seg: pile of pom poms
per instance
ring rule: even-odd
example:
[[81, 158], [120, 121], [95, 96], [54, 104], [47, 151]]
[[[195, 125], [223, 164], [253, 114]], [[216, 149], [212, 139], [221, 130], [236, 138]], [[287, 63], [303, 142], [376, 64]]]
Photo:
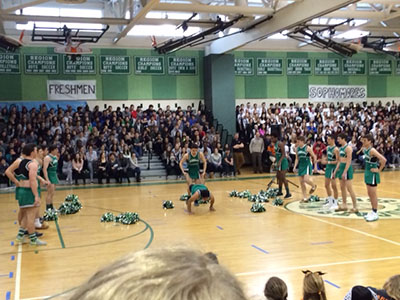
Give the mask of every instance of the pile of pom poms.
[[180, 200], [182, 201], [186, 201], [191, 197], [187, 194], [183, 194], [182, 196], [181, 194]]
[[251, 208], [250, 211], [254, 213], [265, 212], [266, 210], [263, 204], [259, 202], [254, 202], [256, 203], [253, 203]]
[[173, 209], [174, 207], [174, 205], [172, 201], [168, 200], [164, 201], [163, 202], [163, 209]]
[[268, 198], [269, 199], [274, 198], [277, 196], [279, 189], [269, 188], [266, 190], [260, 190], [257, 194], [253, 194], [249, 191], [247, 190], [240, 192], [234, 190], [228, 195], [231, 197], [246, 198], [249, 200], [247, 201], [256, 202], [260, 202], [264, 203], [265, 202], [269, 202]]
[[100, 221], [103, 222], [110, 222], [121, 223], [127, 225], [133, 224], [137, 223], [140, 219], [138, 213], [132, 212], [127, 212], [121, 213], [116, 216], [111, 212], [104, 213], [101, 217]]
[[48, 209], [44, 211], [43, 220], [46, 221], [54, 221], [58, 219], [58, 211], [54, 209]]
[[79, 198], [77, 195], [71, 194], [66, 196], [64, 203], [62, 203], [58, 210], [62, 215], [73, 214], [77, 213], [82, 208], [82, 204], [79, 200]]

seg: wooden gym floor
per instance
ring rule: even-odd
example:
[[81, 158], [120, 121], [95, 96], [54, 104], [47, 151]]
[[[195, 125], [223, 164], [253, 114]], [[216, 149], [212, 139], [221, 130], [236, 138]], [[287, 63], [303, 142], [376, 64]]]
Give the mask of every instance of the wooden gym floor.
[[[17, 208], [13, 193], [0, 194], [0, 299], [43, 299], [50, 295], [52, 299], [62, 299], [65, 295], [58, 295], [75, 287], [84, 281], [99, 268], [129, 252], [146, 248], [182, 244], [217, 253], [220, 263], [229, 268], [243, 284], [249, 296], [262, 295], [264, 285], [269, 276], [280, 276], [289, 286], [289, 299], [301, 299], [302, 276], [301, 270], [307, 269], [328, 272], [324, 277], [329, 299], [342, 299], [351, 286], [358, 284], [380, 287], [389, 276], [400, 272], [400, 190], [398, 184], [399, 171], [389, 171], [382, 174], [382, 183], [378, 188], [379, 198], [388, 198], [392, 208], [379, 222], [367, 223], [362, 218], [348, 217], [337, 218], [318, 214], [311, 215], [307, 211], [308, 207], [322, 206], [323, 202], [304, 205], [302, 210], [296, 212], [288, 207], [275, 207], [267, 203], [265, 213], [250, 213], [251, 203], [244, 199], [230, 198], [227, 193], [234, 189], [240, 191], [248, 189], [254, 193], [265, 188], [270, 179], [263, 176], [244, 175], [235, 179], [217, 179], [206, 183], [216, 198], [216, 212], [210, 213], [206, 204], [194, 208], [195, 215], [189, 217], [184, 210], [184, 202], [179, 200], [180, 195], [186, 193], [186, 185], [182, 182], [170, 181], [118, 187], [87, 185], [72, 189], [60, 186], [55, 195], [55, 206], [59, 206], [67, 195], [73, 193], [78, 195], [84, 207], [78, 214], [60, 217], [57, 228], [55, 222], [50, 222], [50, 228], [44, 231], [43, 239], [49, 244], [37, 249], [27, 245], [19, 246], [12, 245], [19, 226], [16, 224]], [[107, 211], [116, 212], [129, 211], [138, 212], [142, 222], [129, 226], [110, 223], [100, 223], [100, 216]], [[353, 183], [358, 198], [367, 196], [362, 174], [356, 174]], [[326, 197], [322, 176], [314, 177], [318, 185], [317, 196]], [[162, 200], [172, 200], [176, 208], [169, 210], [162, 210]], [[291, 202], [300, 200], [300, 190], [291, 186], [293, 197]], [[365, 213], [370, 208], [366, 201], [363, 206]], [[293, 182], [298, 183], [298, 178], [290, 177]], [[43, 203], [46, 192], [42, 194]], [[296, 201], [293, 207], [299, 207]]]

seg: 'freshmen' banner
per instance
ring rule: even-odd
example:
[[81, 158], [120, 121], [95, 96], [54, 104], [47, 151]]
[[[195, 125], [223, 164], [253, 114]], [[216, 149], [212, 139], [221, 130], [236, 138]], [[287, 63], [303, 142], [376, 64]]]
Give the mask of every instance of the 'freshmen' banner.
[[361, 85], [354, 86], [348, 85], [343, 86], [341, 85], [309, 85], [309, 100], [316, 102], [343, 101], [341, 102], [350, 101], [359, 101], [366, 100], [367, 96], [367, 86]]
[[71, 81], [61, 80], [47, 80], [47, 90], [48, 100], [89, 100], [96, 99], [96, 80], [75, 80]]

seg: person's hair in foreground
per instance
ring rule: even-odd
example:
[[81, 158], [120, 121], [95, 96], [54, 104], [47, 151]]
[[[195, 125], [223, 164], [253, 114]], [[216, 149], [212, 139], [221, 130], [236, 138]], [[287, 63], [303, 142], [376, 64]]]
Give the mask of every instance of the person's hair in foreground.
[[195, 300], [199, 299], [206, 300], [242, 300], [246, 298], [238, 281], [227, 269], [216, 263], [202, 252], [183, 247], [175, 247], [171, 248], [148, 249], [132, 253], [104, 268], [95, 273], [88, 281], [80, 286], [69, 299], [76, 299], [129, 300], [143, 299], [160, 300]]
[[324, 283], [322, 276], [326, 273], [318, 272], [312, 272], [308, 270], [303, 272], [305, 275], [303, 282], [303, 300], [327, 300]]
[[266, 283], [264, 291], [264, 294], [267, 300], [286, 300], [288, 296], [288, 293], [287, 286], [283, 280], [277, 277], [271, 277]]

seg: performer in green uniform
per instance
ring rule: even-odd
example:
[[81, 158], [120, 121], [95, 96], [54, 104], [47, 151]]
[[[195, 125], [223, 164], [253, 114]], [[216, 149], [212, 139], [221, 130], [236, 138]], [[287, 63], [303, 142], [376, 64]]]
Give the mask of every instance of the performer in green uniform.
[[364, 217], [367, 222], [377, 221], [379, 218], [377, 210], [378, 209], [377, 186], [380, 182], [380, 173], [386, 164], [386, 158], [376, 150], [373, 146], [374, 139], [371, 134], [368, 134], [362, 138], [365, 163], [366, 163], [365, 167], [364, 180], [366, 184], [367, 188], [368, 195], [370, 199], [372, 207], [372, 211], [370, 212]]
[[[192, 143], [191, 148], [189, 153], [184, 154], [179, 164], [181, 170], [185, 177], [187, 181], [188, 185], [195, 183], [204, 183], [205, 173], [206, 175], [207, 162], [203, 153], [198, 151], [198, 145]], [[183, 165], [187, 160], [188, 172], [184, 171]], [[203, 164], [203, 170], [200, 171], [200, 160]]]
[[17, 180], [15, 176], [10, 176], [10, 169], [7, 173], [7, 176], [16, 183], [18, 190], [16, 190], [16, 198], [18, 201], [21, 212], [21, 224], [16, 239], [17, 243], [24, 243], [24, 237], [26, 229], [29, 235], [31, 245], [46, 245], [46, 243], [39, 240], [36, 235], [34, 222], [37, 209], [40, 205], [40, 199], [38, 191], [38, 183], [37, 179], [38, 165], [35, 159], [37, 155], [37, 149], [35, 144], [28, 144], [24, 146], [22, 153], [25, 157], [19, 162], [17, 174], [19, 180]]
[[[335, 169], [338, 161], [339, 155], [339, 150], [335, 144], [335, 139], [332, 135], [328, 135], [327, 138], [328, 146], [326, 150], [326, 157], [323, 158], [326, 159], [325, 180], [325, 188], [328, 196], [326, 205], [323, 208], [335, 210], [338, 209], [338, 203], [337, 205], [338, 197], [338, 191], [334, 174]], [[333, 191], [333, 198], [332, 195], [332, 189]]]
[[191, 206], [194, 201], [202, 199], [205, 201], [210, 200], [210, 205], [209, 210], [211, 211], [215, 211], [214, 207], [213, 207], [215, 200], [214, 196], [211, 194], [207, 187], [203, 184], [190, 184], [188, 190], [188, 194], [192, 196], [187, 200], [187, 210], [189, 214], [194, 214], [191, 210]]
[[[39, 146], [38, 149], [36, 160], [38, 164], [38, 174], [37, 172], [38, 189], [39, 197], [41, 197], [41, 184], [44, 185], [49, 186], [50, 182], [46, 181], [41, 175], [42, 167], [44, 163], [44, 159], [48, 153], [48, 147], [46, 146]], [[38, 207], [37, 210], [35, 218], [35, 228], [38, 229], [48, 229], [49, 225], [45, 222], [41, 222], [40, 219], [40, 207]]]
[[49, 148], [49, 154], [44, 158], [43, 171], [44, 176], [46, 181], [51, 183], [47, 186], [46, 209], [54, 209], [53, 204], [53, 199], [55, 191], [56, 185], [57, 184], [59, 183], [57, 175], [58, 158], [58, 149], [56, 145], [51, 145]]
[[286, 174], [289, 166], [287, 156], [286, 157], [285, 144], [281, 141], [279, 141], [277, 135], [272, 135], [271, 140], [271, 141], [274, 145], [275, 151], [275, 163], [277, 174], [276, 173], [279, 188], [279, 192], [278, 192], [277, 196], [281, 196], [283, 195], [282, 191], [282, 187], [283, 183], [285, 185], [286, 193], [285, 197], [286, 199], [291, 197], [291, 194], [290, 194], [288, 182], [286, 178]]
[[347, 190], [352, 198], [353, 208], [349, 211], [353, 213], [358, 213], [357, 203], [356, 196], [353, 189], [352, 185], [353, 173], [353, 169], [351, 165], [352, 153], [352, 147], [348, 146], [346, 141], [347, 137], [346, 133], [341, 133], [338, 137], [338, 143], [340, 144], [339, 153], [339, 160], [336, 167], [334, 172], [335, 178], [339, 178], [340, 182], [342, 197], [342, 205], [340, 205], [336, 211], [347, 211]]
[[311, 186], [309, 193], [311, 194], [315, 192], [317, 185], [313, 182], [312, 177], [313, 169], [313, 165], [310, 158], [311, 157], [314, 164], [316, 164], [316, 157], [314, 153], [311, 148], [305, 144], [305, 136], [297, 136], [297, 144], [296, 157], [294, 167], [294, 171], [298, 167], [298, 174], [300, 178], [300, 183], [302, 191], [303, 197], [302, 202], [307, 202], [307, 197], [306, 184]]

